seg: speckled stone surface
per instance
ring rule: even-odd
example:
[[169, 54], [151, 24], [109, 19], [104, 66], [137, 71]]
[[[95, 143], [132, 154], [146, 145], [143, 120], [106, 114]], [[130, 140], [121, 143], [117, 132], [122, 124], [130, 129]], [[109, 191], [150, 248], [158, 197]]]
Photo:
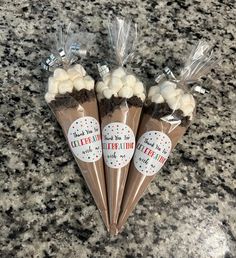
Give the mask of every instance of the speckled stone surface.
[[[234, 0], [225, 0], [127, 1], [106, 0], [76, 1], [46, 0], [36, 1], [22, 0], [16, 1], [0, 0], [0, 59], [0, 90], [0, 142], [1, 146], [0, 173], [0, 258], [20, 257], [95, 258], [101, 257], [128, 258], [144, 257], [148, 258], [165, 257], [188, 258], [229, 258], [236, 257], [236, 174], [235, 169], [236, 151], [234, 143], [235, 139], [235, 86], [236, 82], [235, 69], [235, 20], [236, 5]], [[197, 118], [169, 159], [162, 171], [158, 174], [127, 223], [123, 232], [116, 237], [111, 237], [107, 234], [88, 190], [63, 137], [62, 132], [46, 104], [43, 98], [47, 75], [39, 69], [40, 59], [50, 54], [50, 38], [60, 22], [74, 21], [84, 30], [95, 33], [97, 37], [89, 57], [85, 62], [88, 71], [97, 79], [96, 62], [105, 58], [106, 32], [102, 22], [112, 13], [128, 15], [139, 24], [140, 42], [136, 57], [132, 64], [132, 69], [151, 86], [156, 73], [167, 65], [177, 73], [192, 45], [200, 38], [213, 42], [216, 46], [215, 50], [222, 60], [222, 64], [210, 74], [214, 82], [209, 96], [201, 96], [198, 101]]]

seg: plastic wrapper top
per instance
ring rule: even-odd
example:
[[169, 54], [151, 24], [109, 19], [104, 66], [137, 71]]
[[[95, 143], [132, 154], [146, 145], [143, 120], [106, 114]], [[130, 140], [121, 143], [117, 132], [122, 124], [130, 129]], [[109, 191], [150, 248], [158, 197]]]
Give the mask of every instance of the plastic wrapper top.
[[[181, 124], [184, 126], [188, 126], [194, 115], [196, 104], [192, 94], [193, 90], [192, 85], [198, 81], [198, 79], [207, 74], [218, 62], [212, 52], [209, 44], [200, 40], [197, 45], [193, 49], [184, 66], [179, 76], [176, 78], [169, 68], [165, 68], [164, 73], [155, 78], [158, 85], [150, 88], [146, 105], [146, 110], [157, 118], [169, 123], [172, 124], [170, 131], [177, 125]], [[200, 86], [198, 86], [199, 90]]]
[[211, 69], [215, 67], [219, 60], [217, 59], [213, 53], [212, 48], [207, 42], [203, 41], [199, 41], [197, 45], [194, 47], [183, 68], [180, 75], [180, 83], [186, 84], [190, 83], [195, 82], [200, 78], [207, 74]]
[[126, 63], [128, 59], [132, 58], [132, 57], [134, 53], [135, 46], [137, 39], [137, 24], [132, 24], [131, 20], [123, 19], [116, 17], [113, 22], [110, 18], [108, 21], [108, 28], [110, 43], [112, 47], [115, 52], [115, 56], [117, 63], [121, 66], [122, 66]]

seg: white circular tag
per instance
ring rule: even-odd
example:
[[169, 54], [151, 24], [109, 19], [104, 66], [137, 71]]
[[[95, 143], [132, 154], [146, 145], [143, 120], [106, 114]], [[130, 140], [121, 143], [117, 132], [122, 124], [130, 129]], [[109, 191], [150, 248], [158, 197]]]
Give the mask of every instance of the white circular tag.
[[139, 138], [136, 148], [133, 161], [136, 168], [139, 172], [147, 176], [149, 176], [153, 175], [159, 171], [162, 167], [167, 159], [170, 153], [171, 149], [171, 141], [169, 137], [165, 134], [161, 132], [157, 131], [149, 131], [145, 133]]
[[111, 123], [105, 126], [102, 132], [103, 152], [104, 159], [107, 166], [113, 168], [121, 168], [128, 164], [130, 161], [133, 155], [135, 146], [135, 137], [133, 132], [131, 128], [123, 123], [115, 122], [116, 123]]
[[71, 125], [68, 131], [68, 138], [69, 144], [74, 155], [81, 160], [85, 162], [94, 162], [98, 160], [102, 157], [102, 149], [101, 140], [100, 127], [98, 122], [95, 118], [87, 116], [86, 117], [82, 117], [74, 121]]

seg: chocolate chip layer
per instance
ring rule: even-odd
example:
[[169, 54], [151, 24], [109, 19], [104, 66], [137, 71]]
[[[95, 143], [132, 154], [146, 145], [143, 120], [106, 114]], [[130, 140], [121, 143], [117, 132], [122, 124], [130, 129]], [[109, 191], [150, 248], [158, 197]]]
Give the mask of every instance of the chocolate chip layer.
[[114, 112], [114, 110], [120, 108], [123, 104], [124, 106], [126, 105], [129, 107], [134, 106], [138, 107], [142, 107], [143, 106], [143, 102], [142, 101], [139, 97], [135, 96], [133, 96], [130, 98], [114, 97], [114, 95], [109, 99], [105, 98], [101, 100], [99, 104], [100, 112], [101, 117], [102, 117], [110, 113]]
[[74, 89], [72, 93], [72, 96], [77, 100], [79, 104], [83, 104], [84, 102], [89, 101], [94, 98], [96, 97], [94, 90], [80, 89], [82, 90], [78, 91]]
[[159, 104], [149, 101], [147, 101], [144, 106], [143, 111], [145, 113], [149, 114], [152, 118], [159, 119], [160, 119], [165, 116], [172, 114], [177, 117], [181, 120], [181, 124], [180, 125], [184, 127], [188, 127], [191, 122], [189, 116], [184, 116], [182, 110], [178, 109], [174, 111], [175, 110], [172, 110], [166, 102], [162, 103], [157, 103]]
[[48, 104], [54, 109], [69, 108], [73, 108], [77, 106], [79, 105], [77, 104], [82, 104], [87, 101], [89, 101], [94, 98], [95, 98], [95, 94], [94, 90], [81, 89], [80, 91], [77, 91], [75, 88], [72, 93], [58, 94], [55, 99]]

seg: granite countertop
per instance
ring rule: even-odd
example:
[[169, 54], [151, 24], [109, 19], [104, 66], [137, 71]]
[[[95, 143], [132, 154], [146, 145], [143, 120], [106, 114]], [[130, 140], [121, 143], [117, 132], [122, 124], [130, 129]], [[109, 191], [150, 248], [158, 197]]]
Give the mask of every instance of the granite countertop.
[[[235, 162], [236, 158], [235, 139], [235, 87], [236, 81], [234, 61], [235, 55], [235, 17], [236, 5], [234, 0], [196, 0], [156, 1], [152, 0], [122, 1], [111, 0], [69, 1], [53, 0], [49, 1], [9, 0], [2, 0], [0, 8], [1, 17], [0, 50], [1, 65], [0, 74], [1, 85], [0, 126], [1, 159], [0, 164], [0, 258], [23, 257], [50, 257], [65, 258], [106, 257], [121, 258], [152, 257], [201, 258], [236, 257], [236, 181]], [[47, 79], [45, 74], [39, 68], [40, 59], [48, 55], [51, 47], [49, 39], [61, 21], [67, 23], [71, 21], [97, 36], [89, 57], [85, 61], [86, 69], [97, 78], [96, 64], [98, 60], [106, 59], [103, 49], [107, 48], [106, 33], [103, 22], [112, 13], [128, 15], [139, 24], [140, 40], [136, 57], [131, 65], [133, 70], [151, 86], [157, 73], [167, 65], [175, 71], [179, 71], [184, 59], [193, 45], [201, 38], [212, 42], [223, 63], [210, 74], [215, 83], [210, 88], [210, 94], [199, 97], [196, 119], [169, 159], [165, 166], [155, 179], [129, 219], [123, 232], [116, 237], [111, 237], [106, 232], [95, 205], [65, 141], [62, 132], [43, 98]]]

